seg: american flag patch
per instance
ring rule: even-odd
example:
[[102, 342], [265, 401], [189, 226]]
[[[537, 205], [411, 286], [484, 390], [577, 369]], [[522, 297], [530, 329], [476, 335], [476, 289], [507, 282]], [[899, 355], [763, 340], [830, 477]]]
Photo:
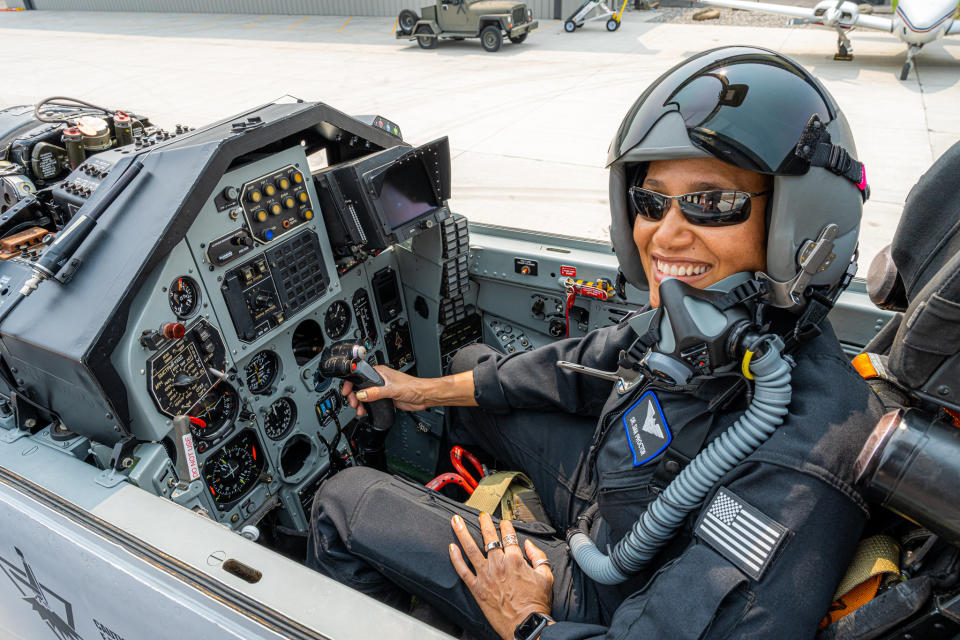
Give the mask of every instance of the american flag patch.
[[753, 507], [725, 488], [721, 487], [702, 516], [695, 530], [696, 535], [754, 580], [759, 580], [789, 533], [788, 529]]

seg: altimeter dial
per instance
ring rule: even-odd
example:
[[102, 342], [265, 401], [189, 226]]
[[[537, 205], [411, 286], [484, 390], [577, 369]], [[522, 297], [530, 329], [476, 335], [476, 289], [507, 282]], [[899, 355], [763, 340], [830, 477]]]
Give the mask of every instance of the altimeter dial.
[[263, 394], [269, 391], [277, 375], [279, 367], [279, 359], [275, 352], [268, 350], [264, 350], [255, 354], [245, 368], [245, 374], [247, 387], [250, 392], [256, 394]]
[[264, 417], [264, 431], [268, 438], [272, 440], [279, 440], [286, 436], [293, 428], [296, 423], [297, 417], [297, 411], [296, 406], [292, 399], [284, 397], [272, 403]]

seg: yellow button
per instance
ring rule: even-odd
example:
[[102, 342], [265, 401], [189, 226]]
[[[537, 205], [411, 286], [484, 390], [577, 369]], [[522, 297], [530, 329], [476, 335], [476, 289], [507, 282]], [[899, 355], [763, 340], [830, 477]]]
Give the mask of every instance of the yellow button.
[[281, 205], [278, 203], [274, 203], [271, 207], [271, 212], [275, 215], [281, 213], [282, 209]]
[[308, 194], [305, 192], [301, 192], [298, 196], [299, 199], [301, 203], [305, 203], [308, 202], [309, 198]]
[[261, 222], [263, 222], [267, 220], [268, 215], [266, 211], [261, 209], [262, 210], [258, 210], [256, 214], [256, 218]]
[[278, 187], [282, 190], [286, 190], [290, 187], [290, 183], [288, 179], [284, 177], [281, 177], [277, 182]]
[[276, 192], [276, 188], [271, 184], [269, 184], [265, 186], [264, 191], [265, 192], [267, 196], [273, 196]]
[[258, 202], [262, 199], [262, 195], [260, 191], [256, 190], [255, 190], [251, 192], [250, 191], [249, 197], [252, 202]]
[[314, 215], [312, 211], [308, 209], [302, 213], [305, 220], [310, 220], [312, 219]]
[[292, 178], [294, 183], [299, 184], [303, 183], [303, 177], [302, 173], [298, 172], [297, 172], [293, 174]]
[[285, 207], [288, 208], [292, 208], [295, 206], [296, 202], [294, 198], [287, 196], [283, 201]]

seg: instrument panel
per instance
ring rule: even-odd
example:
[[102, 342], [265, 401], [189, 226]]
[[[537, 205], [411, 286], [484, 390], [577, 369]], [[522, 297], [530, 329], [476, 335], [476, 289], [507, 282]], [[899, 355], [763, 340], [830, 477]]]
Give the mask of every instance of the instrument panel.
[[356, 264], [343, 273], [338, 270], [303, 149], [296, 146], [232, 169], [224, 175], [185, 236], [153, 274], [134, 300], [125, 341], [112, 360], [126, 378], [144, 377], [143, 393], [131, 390], [131, 411], [137, 439], [159, 441], [169, 437], [172, 416], [189, 414], [205, 491], [199, 498], [209, 515], [234, 528], [256, 523], [275, 508], [283, 525], [304, 531], [309, 515], [304, 508], [333, 456], [349, 456], [345, 432], [356, 413], [341, 399], [338, 381], [323, 378], [317, 370], [324, 347], [343, 340], [366, 345], [372, 362], [387, 362], [386, 353], [399, 353], [399, 369], [414, 367], [402, 296], [393, 296], [382, 311], [376, 305], [373, 274], [394, 273], [399, 269], [391, 249]]

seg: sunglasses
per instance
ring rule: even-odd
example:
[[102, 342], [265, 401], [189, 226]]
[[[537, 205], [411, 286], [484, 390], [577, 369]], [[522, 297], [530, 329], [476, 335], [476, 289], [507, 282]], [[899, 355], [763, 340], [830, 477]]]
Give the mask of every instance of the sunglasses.
[[671, 201], [676, 200], [684, 217], [692, 224], [702, 226], [726, 226], [742, 223], [749, 218], [751, 211], [751, 198], [769, 194], [771, 190], [755, 193], [751, 193], [735, 190], [714, 190], [695, 192], [674, 196], [665, 195], [637, 186], [631, 186], [629, 191], [634, 213], [647, 220], [654, 221], [662, 220], [671, 206]]

